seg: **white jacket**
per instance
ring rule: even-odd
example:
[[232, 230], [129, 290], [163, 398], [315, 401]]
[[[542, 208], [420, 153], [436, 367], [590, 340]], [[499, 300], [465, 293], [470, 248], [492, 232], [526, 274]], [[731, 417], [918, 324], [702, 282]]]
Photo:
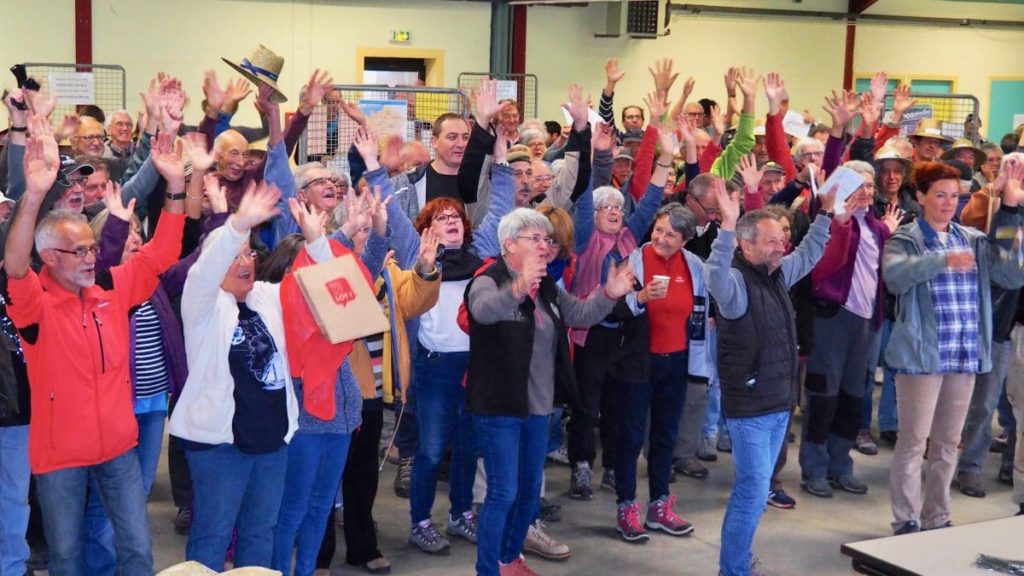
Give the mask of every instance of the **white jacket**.
[[[237, 233], [232, 226], [233, 217], [222, 226], [211, 232], [203, 245], [201, 254], [189, 271], [184, 287], [181, 303], [184, 336], [189, 374], [170, 419], [169, 434], [190, 441], [209, 444], [234, 443], [232, 424], [235, 407], [233, 395], [234, 382], [228, 361], [232, 336], [238, 324], [238, 305], [234, 296], [220, 288], [224, 276], [250, 235]], [[279, 292], [281, 285], [257, 281], [244, 301], [264, 322], [283, 360], [286, 373], [290, 375]], [[284, 441], [289, 443], [298, 426], [298, 405], [290, 376], [286, 386], [288, 427]], [[326, 238], [322, 237], [306, 248], [315, 261], [322, 262], [333, 257]]]

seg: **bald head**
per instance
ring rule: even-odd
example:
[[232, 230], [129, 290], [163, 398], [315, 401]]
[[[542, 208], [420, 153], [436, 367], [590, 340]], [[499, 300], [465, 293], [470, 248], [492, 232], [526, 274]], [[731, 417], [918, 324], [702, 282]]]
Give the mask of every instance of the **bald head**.
[[409, 170], [418, 168], [431, 160], [429, 150], [420, 142], [415, 140], [406, 143], [403, 147], [401, 153], [401, 159], [405, 169]]
[[239, 132], [229, 129], [218, 135], [214, 142], [214, 150], [218, 152], [217, 170], [219, 175], [230, 181], [237, 181], [243, 176], [249, 154], [249, 143]]
[[102, 156], [104, 149], [105, 132], [101, 123], [93, 118], [84, 116], [80, 118], [80, 123], [71, 141], [73, 153], [77, 155]]

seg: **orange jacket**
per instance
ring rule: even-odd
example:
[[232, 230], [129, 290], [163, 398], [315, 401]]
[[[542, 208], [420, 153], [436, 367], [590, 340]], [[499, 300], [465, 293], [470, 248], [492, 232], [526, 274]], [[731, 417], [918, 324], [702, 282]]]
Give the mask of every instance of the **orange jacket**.
[[151, 297], [159, 281], [159, 275], [176, 262], [180, 249], [185, 216], [165, 213], [161, 216], [154, 238], [125, 264], [110, 269], [114, 290], [105, 290], [95, 285], [81, 291], [81, 296], [69, 292], [52, 279], [47, 269], [38, 274], [31, 271], [21, 279], [9, 278], [8, 314], [21, 334], [30, 383], [32, 416], [29, 431], [29, 454], [32, 471], [39, 474], [71, 467], [91, 466], [117, 457], [136, 445], [138, 436], [129, 370], [129, 310]]

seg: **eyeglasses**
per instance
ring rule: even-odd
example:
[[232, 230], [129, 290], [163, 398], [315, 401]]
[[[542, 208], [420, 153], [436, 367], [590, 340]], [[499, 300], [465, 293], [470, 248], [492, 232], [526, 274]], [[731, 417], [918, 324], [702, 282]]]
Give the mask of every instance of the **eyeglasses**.
[[248, 160], [250, 156], [250, 152], [246, 151], [242, 152], [238, 150], [229, 150], [225, 155], [232, 160], [244, 159]]
[[810, 152], [804, 152], [800, 154], [800, 158], [806, 158], [823, 157], [823, 151], [812, 151]]
[[80, 141], [84, 141], [92, 143], [96, 143], [104, 141], [106, 137], [102, 134], [95, 134], [97, 135], [77, 136], [75, 138]]
[[626, 120], [642, 120], [643, 116], [639, 114], [628, 114], [624, 116], [625, 121]]
[[688, 195], [687, 198], [691, 198], [701, 209], [705, 214], [709, 215], [719, 215], [720, 211], [717, 207], [713, 208], [709, 208], [704, 205], [695, 195]]
[[70, 187], [74, 187], [80, 185], [85, 185], [87, 178], [79, 176], [74, 178], [67, 178], [69, 188]]
[[74, 255], [77, 259], [84, 260], [90, 253], [96, 258], [100, 252], [100, 247], [97, 243], [90, 246], [81, 246], [73, 250], [69, 250], [57, 248], [52, 248], [54, 251], [66, 254]]
[[621, 205], [613, 204], [608, 204], [600, 206], [595, 209], [600, 212], [617, 212], [621, 213], [623, 211], [623, 207]]
[[459, 221], [461, 221], [462, 216], [457, 213], [445, 213], [443, 214], [438, 214], [433, 216], [432, 220], [442, 225]]
[[329, 185], [333, 186], [337, 186], [337, 182], [335, 179], [327, 177], [322, 177], [309, 181], [303, 188], [303, 189], [315, 186], [323, 187]]
[[555, 246], [555, 240], [549, 236], [544, 236], [534, 235], [532, 236], [516, 236], [517, 239], [527, 240], [536, 245], [540, 245], [543, 244], [549, 247]]
[[686, 116], [692, 118], [698, 119], [703, 117], [705, 113], [701, 112], [692, 112], [688, 113], [685, 113]]
[[113, 126], [117, 127], [130, 128], [132, 127], [132, 122], [130, 121], [119, 121], [117, 122], [113, 122], [112, 125]]
[[534, 176], [533, 179], [536, 182], [548, 182], [553, 181], [554, 176], [550, 175], [537, 175], [539, 176]]
[[251, 260], [255, 260], [259, 253], [255, 250], [251, 249], [246, 251], [241, 252], [234, 258], [235, 262], [241, 262], [245, 258]]

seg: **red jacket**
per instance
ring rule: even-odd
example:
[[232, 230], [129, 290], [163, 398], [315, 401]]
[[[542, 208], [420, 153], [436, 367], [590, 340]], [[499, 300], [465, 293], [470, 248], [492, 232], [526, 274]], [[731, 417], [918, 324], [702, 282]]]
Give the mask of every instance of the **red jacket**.
[[21, 334], [31, 390], [32, 417], [29, 430], [29, 457], [33, 473], [40, 474], [67, 468], [95, 465], [119, 456], [136, 445], [138, 434], [129, 369], [129, 309], [150, 299], [159, 282], [159, 275], [176, 262], [180, 252], [185, 216], [165, 213], [161, 217], [153, 238], [127, 263], [110, 269], [114, 290], [105, 290], [95, 285], [82, 290], [80, 296], [66, 290], [51, 278], [46, 268], [38, 275], [31, 271], [21, 279], [9, 278], [8, 314]]

